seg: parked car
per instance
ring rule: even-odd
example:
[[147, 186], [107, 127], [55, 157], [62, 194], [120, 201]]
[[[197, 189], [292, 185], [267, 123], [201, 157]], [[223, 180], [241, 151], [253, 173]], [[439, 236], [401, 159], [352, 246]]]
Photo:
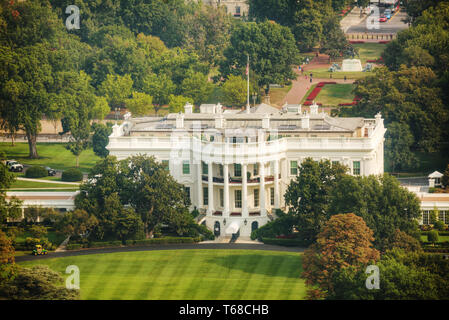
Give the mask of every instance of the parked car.
[[390, 9], [386, 9], [384, 12], [385, 17], [388, 19], [390, 19], [392, 14], [391, 10]]
[[386, 22], [387, 20], [387, 19], [383, 14], [381, 17], [380, 15], [379, 22]]
[[9, 171], [16, 172], [22, 172], [23, 170], [23, 165], [14, 160], [9, 160], [11, 161], [7, 161], [7, 166], [9, 170]]
[[45, 167], [45, 168], [47, 171], [48, 172], [48, 176], [55, 176], [57, 172], [55, 172], [57, 171], [49, 167]]

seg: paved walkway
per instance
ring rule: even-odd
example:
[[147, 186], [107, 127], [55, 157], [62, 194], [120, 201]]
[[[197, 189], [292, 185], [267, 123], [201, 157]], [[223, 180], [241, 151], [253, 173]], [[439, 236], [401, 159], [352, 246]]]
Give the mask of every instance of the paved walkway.
[[186, 249], [194, 250], [198, 249], [227, 250], [231, 250], [235, 249], [242, 250], [258, 250], [271, 251], [294, 252], [302, 252], [307, 248], [299, 247], [289, 247], [270, 245], [260, 244], [226, 243], [200, 243], [196, 244], [184, 244], [162, 245], [155, 245], [136, 247], [138, 246], [93, 249], [84, 249], [76, 251], [51, 252], [46, 255], [33, 256], [33, 255], [20, 256], [15, 258], [16, 262], [32, 261], [36, 260], [67, 257], [97, 254], [101, 254], [125, 252], [150, 251], [163, 250], [188, 250]]
[[296, 68], [294, 71], [297, 75], [297, 79], [292, 81], [292, 88], [287, 94], [282, 101], [281, 105], [284, 105], [285, 103], [292, 104], [299, 104], [302, 100], [311, 86], [320, 82], [327, 81], [334, 81], [338, 83], [352, 83], [356, 80], [350, 79], [345, 80], [343, 79], [317, 78], [313, 78], [311, 84], [309, 76], [311, 70], [321, 68], [328, 68], [332, 65], [329, 62], [329, 57], [323, 54], [319, 54], [318, 57], [314, 57], [309, 64], [306, 64], [303, 66], [304, 70], [304, 74]]
[[80, 184], [81, 183], [71, 182], [56, 181], [50, 180], [37, 179], [33, 179], [27, 178], [17, 177], [17, 180], [21, 180], [26, 181], [35, 182], [59, 184], [74, 185], [79, 186]]
[[[350, 13], [349, 13], [341, 20], [340, 25], [343, 31], [345, 32], [352, 26], [360, 24], [360, 23], [366, 19], [368, 15], [366, 14], [361, 16], [360, 13], [363, 9], [361, 9], [358, 7], [354, 7], [351, 11]], [[370, 9], [368, 9], [370, 8], [366, 9], [366, 12], [369, 13]]]

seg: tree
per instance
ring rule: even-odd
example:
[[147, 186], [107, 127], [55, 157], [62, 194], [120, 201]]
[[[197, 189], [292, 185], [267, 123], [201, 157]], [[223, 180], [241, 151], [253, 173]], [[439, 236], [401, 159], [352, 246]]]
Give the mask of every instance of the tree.
[[303, 261], [303, 276], [306, 280], [306, 284], [310, 286], [315, 285], [325, 294], [333, 294], [334, 288], [331, 281], [334, 273], [349, 267], [353, 267], [359, 270], [369, 264], [375, 263], [380, 257], [379, 252], [372, 247], [373, 235], [373, 231], [369, 229], [362, 218], [350, 213], [351, 214], [338, 214], [331, 217], [326, 223], [317, 238], [317, 242], [305, 251]]
[[94, 123], [92, 126], [94, 133], [92, 137], [92, 142], [93, 150], [96, 155], [101, 157], [104, 158], [109, 155], [109, 150], [106, 149], [107, 144], [108, 146], [109, 141], [108, 136], [112, 133], [112, 129], [110, 123], [106, 125], [99, 123]]
[[398, 229], [415, 238], [419, 239], [419, 233], [417, 221], [421, 216], [420, 202], [415, 194], [401, 187], [397, 179], [385, 173], [383, 176], [346, 176], [342, 177], [332, 190], [330, 197], [331, 197], [328, 213], [330, 215], [341, 213], [353, 213], [363, 218], [369, 228], [373, 230], [375, 239], [374, 243], [376, 248], [382, 251], [389, 249], [389, 244], [394, 242], [395, 234], [396, 230]]
[[[231, 106], [243, 106], [247, 100], [247, 83], [244, 79], [239, 76], [230, 75], [228, 79], [224, 83], [222, 87], [223, 92], [224, 96], [224, 102]], [[250, 92], [253, 92], [253, 90], [250, 86]]]
[[126, 106], [129, 111], [135, 116], [143, 116], [148, 114], [148, 113], [153, 107], [152, 102], [153, 104], [153, 97], [145, 93], [137, 92], [133, 92], [132, 94], [132, 98], [126, 100]]
[[214, 86], [213, 84], [209, 82], [207, 76], [199, 72], [193, 72], [195, 73], [190, 73], [190, 75], [182, 81], [182, 95], [184, 96], [191, 97], [196, 105], [199, 105], [206, 102], [213, 90]]
[[437, 230], [432, 230], [428, 232], [427, 237], [428, 242], [431, 242], [434, 246], [439, 240], [439, 235]]
[[14, 276], [6, 281], [1, 283], [0, 288], [0, 295], [3, 299], [20, 300], [70, 300], [79, 299], [79, 291], [67, 289], [64, 284], [64, 279], [60, 274], [52, 270], [47, 266], [35, 266], [31, 268], [27, 268], [19, 267]]
[[307, 158], [298, 169], [299, 172], [295, 180], [291, 181], [284, 196], [287, 206], [290, 206], [289, 214], [297, 217], [297, 227], [300, 232], [301, 239], [310, 244], [314, 242], [322, 227], [329, 217], [328, 213], [331, 202], [331, 191], [337, 187], [337, 183], [344, 175], [347, 170], [347, 168], [339, 164], [333, 164], [328, 160], [322, 160], [318, 162], [313, 161], [311, 158]]
[[184, 106], [189, 102], [193, 102], [193, 99], [189, 98], [190, 97], [185, 97], [181, 95], [177, 96], [173, 95], [170, 95], [169, 98], [169, 112], [172, 113], [176, 113], [184, 111]]
[[444, 170], [444, 174], [442, 178], [442, 183], [445, 188], [449, 188], [449, 164], [448, 164], [445, 171]]
[[227, 78], [230, 74], [241, 76], [245, 74], [248, 56], [250, 57], [250, 72], [253, 72], [258, 86], [265, 87], [267, 92], [269, 91], [269, 84], [275, 83], [283, 85], [296, 78], [296, 76], [291, 67], [298, 62], [298, 53], [293, 35], [289, 29], [277, 24], [266, 21], [261, 23], [250, 22], [236, 25], [232, 32], [229, 46], [225, 49], [224, 54], [225, 58], [220, 65], [220, 70], [223, 76]]
[[385, 138], [385, 155], [389, 162], [391, 172], [394, 172], [398, 168], [403, 170], [417, 166], [418, 160], [416, 156], [412, 153], [410, 149], [414, 142], [413, 134], [410, 131], [408, 124], [404, 123], [397, 122], [393, 122], [387, 127], [387, 132]]
[[165, 74], [157, 75], [153, 73], [150, 73], [143, 78], [142, 91], [149, 95], [153, 97], [154, 103], [160, 105], [166, 105], [169, 101], [169, 96], [175, 92], [176, 87], [170, 78]]
[[94, 230], [98, 223], [98, 220], [93, 216], [86, 212], [87, 211], [76, 209], [78, 210], [71, 211], [65, 214], [57, 223], [57, 228], [63, 233], [68, 236], [76, 236], [85, 235]]
[[3, 283], [9, 279], [10, 279], [14, 271], [14, 261], [15, 263], [14, 255], [15, 251], [12, 244], [12, 240], [1, 230], [0, 231], [0, 283]]
[[131, 95], [133, 85], [133, 81], [129, 74], [123, 76], [117, 75], [108, 74], [106, 80], [101, 83], [99, 90], [100, 94], [105, 96], [112, 110], [116, 108], [124, 108], [127, 100]]

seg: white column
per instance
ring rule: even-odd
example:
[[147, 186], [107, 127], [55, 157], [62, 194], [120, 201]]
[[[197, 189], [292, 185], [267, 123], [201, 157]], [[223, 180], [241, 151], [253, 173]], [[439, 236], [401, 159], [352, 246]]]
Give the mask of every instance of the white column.
[[228, 217], [229, 215], [229, 190], [229, 169], [228, 164], [223, 164], [223, 169], [224, 189], [224, 211], [223, 215], [224, 217]]
[[202, 162], [199, 160], [198, 159], [197, 170], [196, 168], [197, 174], [197, 194], [198, 204], [198, 208], [201, 208], [203, 205], [203, 201], [202, 178]]
[[266, 202], [265, 191], [265, 167], [263, 162], [260, 162], [259, 165], [260, 185], [259, 196], [260, 194], [260, 206], [261, 216], [265, 216], [266, 214], [266, 205], [265, 200]]
[[244, 217], [248, 217], [248, 212], [249, 212], [248, 208], [247, 197], [248, 193], [247, 192], [247, 164], [242, 164], [242, 216]]
[[280, 203], [279, 180], [279, 160], [275, 160], [274, 163], [274, 208], [277, 209], [280, 207]]
[[213, 185], [213, 166], [212, 162], [209, 162], [208, 165], [208, 213], [210, 213], [212, 215], [215, 210], [214, 205], [214, 192]]

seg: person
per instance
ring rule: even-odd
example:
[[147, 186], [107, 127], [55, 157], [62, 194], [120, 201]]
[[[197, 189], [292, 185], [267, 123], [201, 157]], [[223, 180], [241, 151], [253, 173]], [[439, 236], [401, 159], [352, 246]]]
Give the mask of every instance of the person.
[[311, 84], [313, 80], [311, 76], [310, 78], [310, 82]]
[[346, 81], [346, 74], [344, 77], [344, 81]]
[[330, 73], [330, 79], [332, 79], [332, 73]]

